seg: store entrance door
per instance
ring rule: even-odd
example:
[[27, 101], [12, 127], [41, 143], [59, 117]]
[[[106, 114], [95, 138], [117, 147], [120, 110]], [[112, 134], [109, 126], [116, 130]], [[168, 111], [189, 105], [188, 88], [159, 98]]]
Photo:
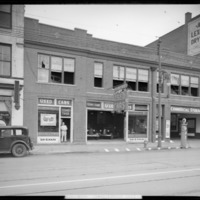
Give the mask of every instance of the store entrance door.
[[62, 118], [61, 121], [61, 123], [64, 122], [68, 129], [67, 132], [67, 140], [69, 143], [70, 139], [71, 128], [70, 123], [71, 119], [69, 118]]

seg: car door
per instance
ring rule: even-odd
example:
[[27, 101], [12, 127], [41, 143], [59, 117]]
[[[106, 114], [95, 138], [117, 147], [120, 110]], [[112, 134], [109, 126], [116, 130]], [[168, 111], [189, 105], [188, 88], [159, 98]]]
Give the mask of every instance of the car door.
[[0, 132], [0, 151], [3, 152], [9, 151], [11, 143], [12, 143], [12, 138], [10, 137], [10, 133], [8, 133], [12, 130], [7, 130], [1, 129]]

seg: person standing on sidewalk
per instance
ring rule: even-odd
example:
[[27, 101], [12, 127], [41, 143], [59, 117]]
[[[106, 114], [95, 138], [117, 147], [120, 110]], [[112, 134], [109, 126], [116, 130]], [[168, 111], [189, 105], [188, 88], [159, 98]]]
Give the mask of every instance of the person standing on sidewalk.
[[61, 129], [61, 142], [66, 142], [67, 140], [67, 131], [68, 129], [66, 125], [65, 126], [65, 122], [62, 122]]

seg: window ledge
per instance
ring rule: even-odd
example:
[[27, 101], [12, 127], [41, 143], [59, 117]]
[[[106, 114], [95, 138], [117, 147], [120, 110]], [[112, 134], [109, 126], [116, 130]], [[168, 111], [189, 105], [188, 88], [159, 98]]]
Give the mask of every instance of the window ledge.
[[48, 85], [63, 86], [72, 86], [73, 87], [77, 85], [73, 84], [69, 84], [57, 83], [53, 83], [39, 82], [38, 81], [35, 83], [39, 84]]

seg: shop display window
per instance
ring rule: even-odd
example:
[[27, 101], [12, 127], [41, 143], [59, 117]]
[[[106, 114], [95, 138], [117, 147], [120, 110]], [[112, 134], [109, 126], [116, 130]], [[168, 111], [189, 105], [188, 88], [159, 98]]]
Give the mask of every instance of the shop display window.
[[129, 122], [128, 128], [129, 126], [128, 133], [128, 137], [131, 138], [146, 138], [147, 136], [147, 116], [145, 115], [129, 114], [129, 119], [128, 124]]
[[38, 132], [48, 132], [49, 136], [51, 136], [51, 132], [59, 132], [59, 112], [58, 108], [50, 107], [39, 107], [38, 114]]

